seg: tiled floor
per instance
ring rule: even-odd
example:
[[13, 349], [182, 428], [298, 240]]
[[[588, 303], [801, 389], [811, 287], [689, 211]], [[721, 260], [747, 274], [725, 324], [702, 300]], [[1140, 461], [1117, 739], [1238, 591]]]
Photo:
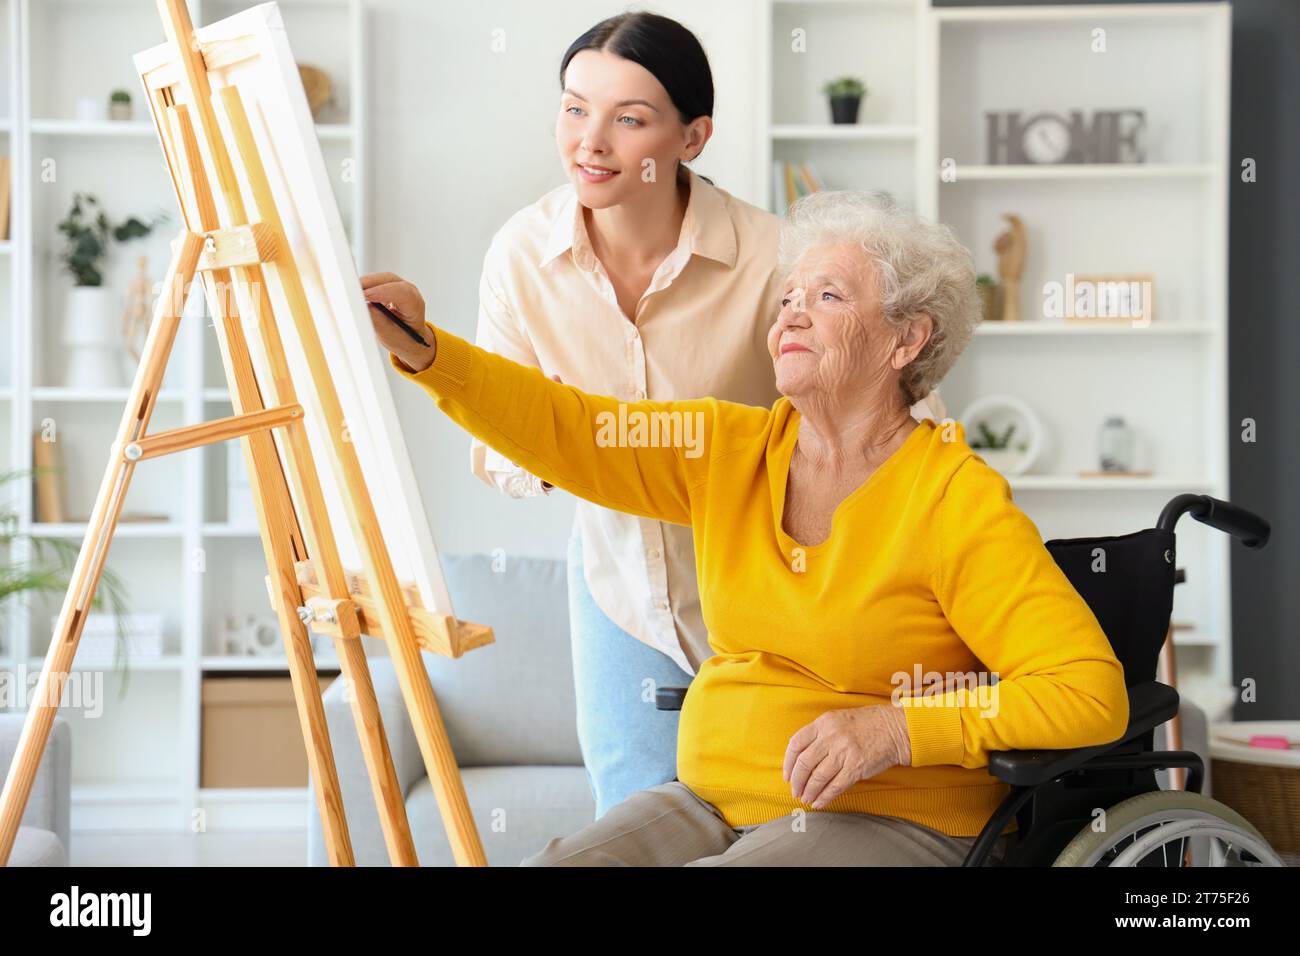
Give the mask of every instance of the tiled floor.
[[287, 831], [227, 831], [201, 834], [144, 832], [115, 832], [73, 831], [70, 836], [72, 866], [306, 866], [307, 833], [302, 829]]

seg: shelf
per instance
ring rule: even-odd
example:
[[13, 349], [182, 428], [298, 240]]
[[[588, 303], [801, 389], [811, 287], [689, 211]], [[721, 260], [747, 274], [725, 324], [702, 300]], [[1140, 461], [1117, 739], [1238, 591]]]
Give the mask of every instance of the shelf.
[[339, 123], [320, 123], [315, 126], [318, 138], [323, 141], [337, 141], [350, 139], [353, 135], [353, 128], [351, 124]]
[[175, 801], [179, 795], [176, 783], [167, 780], [147, 781], [143, 780], [139, 782], [124, 783], [72, 784], [72, 801], [85, 804], [92, 803], [129, 803], [146, 802], [151, 803]]
[[[200, 662], [200, 670], [210, 672], [247, 671], [288, 672], [288, 658], [283, 656], [273, 657], [247, 657], [224, 655], [212, 655], [203, 657]], [[340, 664], [334, 655], [315, 657], [316, 671], [334, 671], [340, 669]]]
[[[114, 538], [156, 538], [179, 537], [184, 533], [184, 527], [181, 523], [169, 521], [163, 522], [144, 522], [119, 521], [114, 530]], [[33, 522], [31, 526], [31, 534], [39, 536], [55, 538], [84, 538], [88, 527], [88, 522], [66, 522], [57, 524]]]
[[255, 526], [233, 525], [221, 522], [204, 523], [201, 532], [204, 537], [219, 538], [260, 538], [260, 529]]
[[[76, 137], [128, 138], [148, 138], [157, 135], [153, 120], [122, 120], [33, 119], [29, 125], [33, 135]], [[318, 138], [324, 141], [347, 141], [353, 136], [353, 125], [349, 123], [318, 123], [316, 127]]]
[[817, 141], [873, 140], [894, 141], [905, 141], [917, 139], [920, 128], [912, 126], [862, 124], [858, 125], [842, 124], [808, 125], [786, 124], [773, 126], [771, 132], [772, 140]]
[[1165, 492], [1211, 493], [1218, 487], [1216, 482], [1204, 479], [1184, 479], [1157, 477], [1144, 478], [1139, 477], [1086, 478], [1064, 475], [1028, 475], [1024, 476], [1009, 476], [1007, 480], [1013, 490], [1034, 490], [1104, 492], [1158, 491]]
[[1069, 180], [1090, 179], [1109, 180], [1172, 179], [1208, 179], [1216, 173], [1217, 167], [1212, 164], [1115, 163], [1033, 165], [1029, 164], [989, 165], [963, 164], [959, 162], [955, 165], [956, 179], [945, 180], [943, 170], [937, 174], [942, 185], [951, 185], [966, 182], [1016, 180]]
[[1075, 6], [1041, 6], [938, 8], [932, 10], [933, 15], [940, 23], [985, 23], [1003, 25], [1008, 23], [1054, 21], [1059, 22], [1084, 21], [1090, 24], [1103, 19], [1162, 20], [1178, 21], [1192, 15], [1206, 17], [1218, 14], [1215, 6], [1199, 3], [1170, 3], [1146, 5], [1087, 4]]
[[1175, 646], [1200, 647], [1219, 647], [1223, 643], [1218, 636], [1208, 634], [1198, 629], [1174, 629], [1173, 634], [1173, 642]]
[[775, 6], [801, 7], [822, 6], [836, 7], [840, 6], [851, 7], [882, 8], [890, 8], [904, 10], [911, 10], [916, 6], [917, 0], [773, 0]]
[[156, 135], [153, 121], [139, 120], [122, 120], [33, 119], [30, 124], [30, 129], [33, 135], [46, 135], [84, 137], [89, 136], [109, 138], [142, 138]]
[[[56, 386], [41, 386], [30, 389], [32, 401], [80, 402], [101, 403], [125, 403], [130, 397], [132, 387], [83, 388]], [[178, 390], [170, 389], [161, 391], [157, 397], [157, 402], [179, 402], [184, 400], [184, 394]]]
[[1207, 323], [1154, 322], [1145, 326], [1134, 326], [1123, 323], [1064, 322], [1057, 320], [1043, 320], [1033, 319], [1017, 322], [985, 321], [976, 326], [975, 333], [980, 336], [1055, 335], [1067, 336], [1084, 335], [1160, 336], [1173, 335], [1207, 335], [1216, 331], [1215, 327]]
[[[160, 658], [136, 658], [128, 655], [124, 661], [124, 670], [130, 672], [145, 671], [160, 672], [181, 670], [183, 666], [183, 658], [179, 655], [165, 655]], [[72, 666], [72, 671], [82, 671], [115, 668], [118, 662], [113, 658], [84, 658], [75, 656]], [[29, 670], [39, 671], [43, 666], [45, 657], [29, 657], [28, 664]]]

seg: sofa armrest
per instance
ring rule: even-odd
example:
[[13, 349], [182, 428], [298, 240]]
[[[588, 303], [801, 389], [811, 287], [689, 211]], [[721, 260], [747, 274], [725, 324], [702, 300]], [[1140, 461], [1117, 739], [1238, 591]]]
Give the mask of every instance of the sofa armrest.
[[[352, 845], [358, 866], [382, 866], [388, 863], [387, 849], [362, 751], [345, 680], [341, 674], [326, 690], [322, 697]], [[384, 730], [403, 797], [426, 775], [423, 759], [406, 711], [391, 658], [376, 655], [367, 659]], [[309, 783], [308, 865], [324, 866], [329, 864], [313, 783]]]
[[[20, 824], [53, 831], [70, 857], [70, 807], [71, 773], [70, 765], [71, 733], [68, 720], [56, 715]], [[22, 731], [27, 715], [23, 713], [0, 713], [0, 768], [6, 776], [16, 754]]]

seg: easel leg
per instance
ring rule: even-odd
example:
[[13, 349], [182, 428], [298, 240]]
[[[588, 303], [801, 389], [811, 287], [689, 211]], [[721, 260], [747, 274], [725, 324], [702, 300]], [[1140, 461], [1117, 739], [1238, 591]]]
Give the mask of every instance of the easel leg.
[[[284, 641], [301, 729], [306, 747], [308, 762], [331, 865], [351, 866], [355, 864], [315, 663], [307, 628], [297, 613], [300, 596], [294, 565], [302, 556], [294, 552], [297, 528], [290, 517], [294, 512], [271, 433], [261, 432], [240, 439], [254, 500], [267, 565], [273, 585], [273, 604]], [[251, 398], [245, 387], [252, 381], [253, 369], [246, 350], [240, 349], [242, 360], [228, 364], [228, 377], [241, 383], [238, 389], [233, 389], [239, 412], [256, 411], [261, 404], [253, 389]], [[223, 354], [227, 352], [225, 340], [232, 330], [239, 337], [238, 316], [232, 321], [220, 299], [220, 286], [206, 273], [203, 279], [211, 310], [224, 323]]]
[[97, 496], [96, 502], [51, 641], [0, 800], [0, 866], [7, 863], [47, 741], [106, 558], [135, 464], [123, 456], [125, 446], [146, 432], [179, 325], [181, 308], [201, 251], [201, 238], [186, 231], [169, 268], [155, 309], [144, 351]]
[[[391, 863], [396, 866], [418, 866], [401, 787], [396, 776], [365, 654], [359, 640], [334, 640], [350, 703]], [[237, 286], [228, 285], [229, 273], [215, 272], [209, 285], [210, 309], [218, 319], [217, 331], [233, 399], [239, 412], [255, 411], [264, 404], [253, 381], [253, 367], [238, 310], [219, 293], [224, 283], [256, 300], [259, 316], [272, 315], [263, 284], [253, 269], [237, 269]], [[324, 500], [305, 430], [296, 428], [284, 432], [285, 464], [300, 498], [307, 506], [300, 515], [311, 556], [324, 570], [333, 595], [344, 597], [348, 594], [346, 580], [325, 512]], [[265, 353], [272, 367], [272, 401], [280, 406], [297, 402], [275, 323], [258, 321]], [[262, 484], [272, 489], [290, 521], [295, 516], [285, 474], [271, 444]], [[268, 556], [268, 567], [276, 570], [282, 601], [287, 597], [291, 612], [301, 599], [292, 561], [285, 567]], [[335, 805], [342, 814], [341, 793], [337, 804], [318, 788], [317, 799], [323, 823], [328, 820], [327, 809]], [[315, 752], [315, 759], [334, 776], [333, 753], [326, 736], [324, 752]], [[259, 465], [252, 450], [244, 448], [250, 476]], [[304, 714], [299, 696], [305, 736], [312, 722]], [[319, 685], [307, 691], [320, 704]], [[314, 665], [303, 674], [315, 682]], [[295, 616], [292, 625], [303, 628]], [[327, 845], [333, 845], [327, 828]], [[313, 762], [313, 782], [318, 778]]]

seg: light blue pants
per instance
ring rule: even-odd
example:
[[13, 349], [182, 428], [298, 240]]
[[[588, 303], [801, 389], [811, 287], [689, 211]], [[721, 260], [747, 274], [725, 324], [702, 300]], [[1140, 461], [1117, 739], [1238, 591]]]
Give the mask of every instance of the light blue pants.
[[579, 744], [596, 806], [597, 820], [631, 794], [675, 780], [678, 711], [658, 711], [653, 700], [656, 686], [687, 686], [693, 678], [665, 654], [634, 638], [609, 619], [594, 602], [584, 578], [581, 537], [575, 532], [570, 536], [568, 558], [568, 587]]

